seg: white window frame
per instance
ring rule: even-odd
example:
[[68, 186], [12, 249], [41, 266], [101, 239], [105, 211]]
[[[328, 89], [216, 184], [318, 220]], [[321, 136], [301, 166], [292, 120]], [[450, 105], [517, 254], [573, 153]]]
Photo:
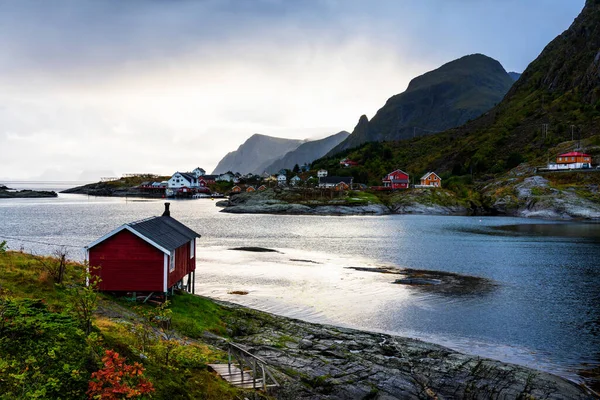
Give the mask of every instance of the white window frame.
[[174, 250], [171, 254], [171, 256], [169, 268], [169, 273], [173, 272], [175, 269], [175, 252]]
[[194, 258], [195, 254], [195, 239], [192, 239], [190, 243], [190, 259]]

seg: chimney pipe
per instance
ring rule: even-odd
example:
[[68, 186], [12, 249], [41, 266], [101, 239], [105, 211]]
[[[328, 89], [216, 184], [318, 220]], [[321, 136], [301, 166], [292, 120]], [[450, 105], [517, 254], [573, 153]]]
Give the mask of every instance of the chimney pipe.
[[164, 202], [165, 208], [165, 209], [162, 215], [163, 216], [170, 216], [170, 209], [169, 211], [170, 204], [171, 203], [167, 202], [165, 204]]

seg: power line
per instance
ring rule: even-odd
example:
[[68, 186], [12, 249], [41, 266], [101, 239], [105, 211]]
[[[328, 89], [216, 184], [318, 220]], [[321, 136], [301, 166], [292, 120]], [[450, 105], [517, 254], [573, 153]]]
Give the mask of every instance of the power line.
[[8, 236], [0, 235], [0, 238], [30, 243], [42, 244], [52, 246], [68, 247], [82, 249], [86, 246], [78, 246], [66, 244], [52, 243], [45, 242], [27, 239], [23, 239], [21, 238]]

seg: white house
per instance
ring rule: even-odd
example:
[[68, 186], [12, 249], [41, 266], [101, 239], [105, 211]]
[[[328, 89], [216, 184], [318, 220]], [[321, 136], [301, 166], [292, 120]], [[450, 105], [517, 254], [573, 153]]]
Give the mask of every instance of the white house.
[[302, 181], [302, 179], [298, 176], [297, 175], [290, 179], [290, 184], [293, 186], [295, 186], [301, 183]]
[[176, 172], [167, 182], [168, 188], [175, 189], [183, 187], [193, 188], [198, 187], [198, 178], [194, 174], [190, 173], [186, 173]]
[[205, 175], [206, 173], [207, 172], [203, 169], [199, 167], [196, 167], [192, 172], [196, 177], [197, 178], [198, 178]]
[[322, 169], [318, 171], [317, 176], [320, 178], [327, 177], [328, 173], [328, 171], [323, 169]]
[[592, 164], [591, 163], [592, 160], [590, 155], [579, 152], [567, 152], [569, 153], [560, 154], [556, 159], [556, 163], [549, 163], [547, 167], [548, 169], [557, 170], [580, 169], [583, 168], [591, 168]]
[[337, 190], [347, 190], [352, 188], [353, 181], [353, 177], [346, 177], [333, 176], [329, 177], [323, 177], [320, 179], [319, 186], [321, 188], [326, 188], [330, 189], [334, 188]]
[[214, 180], [219, 181], [225, 181], [230, 182], [232, 181], [234, 177], [232, 174], [228, 173], [225, 173], [220, 175]]
[[286, 185], [287, 179], [286, 175], [282, 174], [281, 174], [277, 176], [278, 185], [282, 186]]

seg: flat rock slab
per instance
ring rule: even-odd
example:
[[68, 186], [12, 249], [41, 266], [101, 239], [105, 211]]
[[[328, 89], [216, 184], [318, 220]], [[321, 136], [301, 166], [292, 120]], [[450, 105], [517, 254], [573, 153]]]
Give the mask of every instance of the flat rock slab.
[[524, 367], [460, 353], [445, 347], [413, 339], [383, 334], [309, 323], [266, 313], [223, 302], [217, 302], [233, 310], [226, 325], [236, 328], [229, 333], [233, 340], [244, 345], [251, 353], [263, 359], [271, 366], [290, 377], [274, 394], [276, 398], [287, 399], [464, 399], [553, 399], [558, 400], [595, 398], [584, 387], [554, 375]]

